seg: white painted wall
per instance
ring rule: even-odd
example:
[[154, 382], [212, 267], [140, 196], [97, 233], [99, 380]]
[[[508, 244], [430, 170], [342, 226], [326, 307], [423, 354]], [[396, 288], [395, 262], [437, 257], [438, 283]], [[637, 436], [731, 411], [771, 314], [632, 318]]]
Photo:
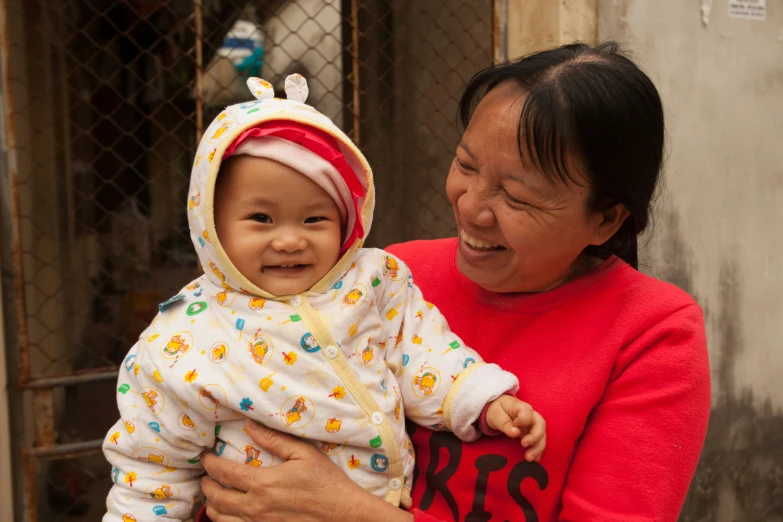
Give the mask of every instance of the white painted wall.
[[[737, 389], [749, 388], [760, 403], [768, 399], [783, 408], [783, 380], [779, 376], [783, 363], [783, 1], [768, 0], [767, 21], [730, 20], [727, 0], [714, 0], [707, 27], [703, 25], [699, 2], [678, 0], [603, 0], [600, 5], [601, 38], [616, 38], [632, 52], [660, 89], [666, 111], [669, 155], [664, 196], [649, 259], [651, 270], [689, 279], [694, 293], [706, 309], [712, 360], [716, 373], [716, 400], [733, 377]], [[727, 337], [719, 310], [732, 305], [728, 315], [734, 317], [740, 330], [731, 349], [738, 351], [731, 374], [717, 375]], [[736, 269], [738, 296], [734, 304], [725, 303], [726, 279]], [[672, 251], [673, 243], [680, 240], [683, 247]]]
[[[664, 191], [659, 204], [656, 227], [644, 261], [649, 272], [689, 290], [705, 310], [713, 380], [713, 406], [707, 440], [680, 522], [738, 522], [752, 520], [781, 521], [779, 479], [783, 464], [783, 338], [783, 0], [767, 0], [767, 18], [762, 22], [729, 18], [729, 0], [599, 0], [599, 37], [619, 40], [649, 74], [662, 94], [668, 127], [668, 156]], [[711, 5], [707, 24], [703, 24], [701, 5]]]

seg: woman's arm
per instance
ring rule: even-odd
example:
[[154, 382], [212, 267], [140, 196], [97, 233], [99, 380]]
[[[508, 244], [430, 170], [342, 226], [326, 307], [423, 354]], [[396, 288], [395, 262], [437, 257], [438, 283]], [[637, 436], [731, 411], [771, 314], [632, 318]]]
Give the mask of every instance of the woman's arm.
[[702, 312], [695, 304], [676, 312], [651, 328], [622, 351], [603, 399], [590, 415], [567, 478], [559, 521], [650, 521], [663, 522], [676, 521], [695, 471], [706, 433], [710, 407], [710, 376]]
[[413, 522], [414, 516], [363, 490], [316, 448], [308, 443], [285, 434], [266, 428], [248, 419], [246, 426], [247, 432], [255, 443], [283, 460], [282, 464], [266, 468], [259, 468], [241, 465], [207, 454], [201, 459], [208, 475], [202, 479], [202, 489], [207, 501], [207, 514], [213, 522], [317, 521], [354, 522], [374, 522], [380, 520], [391, 522]]

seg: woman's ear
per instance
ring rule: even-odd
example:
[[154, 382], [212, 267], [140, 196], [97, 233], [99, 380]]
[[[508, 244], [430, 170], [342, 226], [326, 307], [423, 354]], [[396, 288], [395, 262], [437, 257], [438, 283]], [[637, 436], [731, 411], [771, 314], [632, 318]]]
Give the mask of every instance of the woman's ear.
[[590, 243], [592, 245], [602, 245], [607, 241], [617, 232], [624, 222], [630, 215], [629, 210], [623, 204], [619, 203], [609, 208], [595, 213], [594, 218], [596, 223]]

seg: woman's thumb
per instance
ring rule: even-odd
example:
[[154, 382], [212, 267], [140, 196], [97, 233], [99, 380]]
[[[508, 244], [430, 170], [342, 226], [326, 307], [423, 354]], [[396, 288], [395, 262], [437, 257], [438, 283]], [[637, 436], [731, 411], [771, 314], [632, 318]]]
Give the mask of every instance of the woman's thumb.
[[259, 446], [276, 456], [284, 460], [295, 460], [303, 458], [308, 452], [317, 451], [315, 447], [308, 443], [289, 435], [267, 427], [249, 418], [246, 421], [246, 430], [251, 439]]

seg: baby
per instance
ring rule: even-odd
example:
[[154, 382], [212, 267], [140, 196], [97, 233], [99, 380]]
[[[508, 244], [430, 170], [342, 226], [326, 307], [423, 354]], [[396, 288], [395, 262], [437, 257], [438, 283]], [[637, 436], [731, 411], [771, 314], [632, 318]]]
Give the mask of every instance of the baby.
[[118, 380], [118, 403], [121, 419], [108, 433], [103, 447], [114, 478], [103, 521], [189, 520], [203, 471], [199, 457], [205, 450], [250, 466], [274, 466], [275, 457], [254, 445], [243, 429], [246, 417], [311, 441], [363, 488], [395, 505], [409, 506], [415, 453], [404, 427], [404, 418], [435, 430], [450, 430], [462, 440], [473, 441], [483, 433], [521, 437], [530, 461], [543, 452], [543, 420], [513, 395], [519, 386], [516, 378], [493, 364], [486, 364], [451, 332], [442, 314], [424, 299], [404, 263], [382, 250], [360, 248], [371, 226], [374, 198], [372, 172], [360, 150], [326, 117], [305, 103], [308, 85], [297, 74], [286, 81], [287, 100], [276, 99], [269, 83], [253, 78], [247, 83], [258, 100], [226, 108], [211, 124], [200, 143], [194, 163], [187, 210], [191, 235], [205, 273], [159, 306], [160, 312], [126, 357]]

